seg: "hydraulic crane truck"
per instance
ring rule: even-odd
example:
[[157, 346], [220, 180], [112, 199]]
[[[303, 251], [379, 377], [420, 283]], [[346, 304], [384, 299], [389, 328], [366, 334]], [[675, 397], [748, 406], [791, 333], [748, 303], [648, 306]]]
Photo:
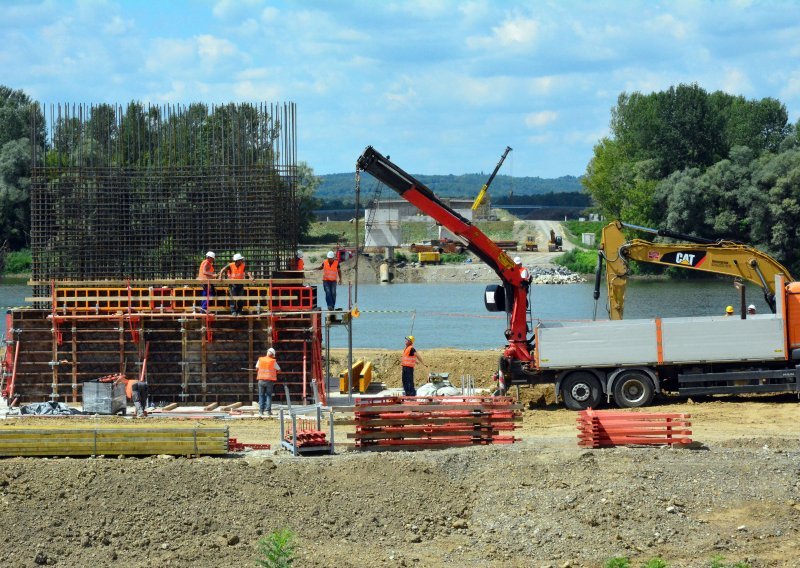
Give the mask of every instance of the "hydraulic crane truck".
[[[402, 197], [449, 230], [466, 248], [494, 270], [503, 284], [487, 286], [484, 299], [488, 311], [507, 311], [507, 328], [505, 334], [508, 343], [501, 357], [500, 369], [505, 375], [519, 373], [523, 367], [529, 367], [532, 362], [531, 325], [529, 303], [529, 279], [523, 278], [522, 272], [507, 253], [469, 221], [445, 204], [427, 187], [370, 146], [366, 148], [357, 162], [357, 170], [366, 172], [395, 191]], [[517, 382], [528, 383], [528, 379], [520, 378]]]
[[[569, 409], [595, 408], [605, 399], [623, 407], [648, 406], [656, 392], [670, 391], [685, 395], [778, 392], [800, 393], [800, 283], [786, 283], [788, 272], [775, 274], [770, 290], [774, 290], [775, 313], [752, 316], [741, 319], [722, 316], [595, 321], [538, 322], [533, 327], [529, 307], [529, 284], [509, 256], [472, 224], [441, 202], [432, 191], [369, 146], [357, 161], [357, 170], [367, 172], [450, 230], [469, 250], [494, 269], [503, 284], [487, 286], [484, 305], [491, 311], [507, 311], [507, 344], [499, 361], [501, 392], [516, 384], [554, 383], [557, 394]], [[614, 248], [610, 245], [603, 253], [611, 258]], [[766, 281], [768, 272], [759, 264]]]

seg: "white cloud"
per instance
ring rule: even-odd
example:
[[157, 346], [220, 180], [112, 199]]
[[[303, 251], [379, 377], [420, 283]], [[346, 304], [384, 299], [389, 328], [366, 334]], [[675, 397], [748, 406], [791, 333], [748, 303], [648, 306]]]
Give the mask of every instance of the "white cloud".
[[504, 48], [527, 48], [533, 46], [539, 38], [541, 25], [536, 19], [517, 16], [505, 20], [500, 24], [491, 28], [492, 34], [488, 36], [472, 36], [467, 38], [467, 46], [475, 49]]
[[202, 59], [212, 62], [213, 63], [222, 58], [233, 56], [238, 52], [237, 47], [230, 41], [226, 39], [220, 39], [210, 35], [201, 35], [196, 38], [197, 50]]
[[752, 90], [752, 85], [745, 72], [740, 69], [734, 68], [724, 69], [721, 89], [726, 92], [732, 94], [749, 94]]
[[133, 21], [129, 19], [124, 19], [119, 16], [114, 16], [108, 23], [104, 25], [103, 30], [106, 34], [113, 35], [121, 35], [133, 28]]
[[247, 13], [254, 11], [258, 7], [263, 4], [263, 0], [218, 0], [214, 5], [212, 9], [212, 13], [217, 19], [228, 20], [244, 17]]
[[524, 119], [525, 125], [531, 128], [539, 128], [547, 125], [557, 120], [559, 115], [556, 111], [543, 111], [527, 114]]

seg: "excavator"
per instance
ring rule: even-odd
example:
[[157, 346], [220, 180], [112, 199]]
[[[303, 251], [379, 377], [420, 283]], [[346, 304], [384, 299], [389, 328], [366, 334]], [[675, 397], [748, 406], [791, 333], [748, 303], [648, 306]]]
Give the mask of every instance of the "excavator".
[[[775, 290], [775, 275], [782, 274], [790, 283], [794, 280], [786, 267], [768, 255], [748, 245], [728, 240], [712, 240], [662, 229], [653, 229], [625, 223], [616, 220], [602, 228], [601, 244], [599, 250], [594, 292], [595, 306], [599, 298], [602, 268], [605, 263], [609, 318], [614, 321], [623, 319], [626, 286], [629, 273], [629, 261], [634, 261], [733, 276], [755, 283], [763, 290], [765, 300], [774, 314], [776, 309]], [[624, 228], [684, 241], [683, 243], [655, 243], [640, 239], [628, 239], [623, 232]]]
[[507, 311], [507, 328], [505, 334], [508, 343], [500, 359], [501, 390], [512, 382], [502, 381], [504, 375], [510, 375], [506, 380], [518, 376], [520, 380], [514, 382], [527, 382], [522, 376], [531, 372], [533, 344], [531, 314], [529, 301], [530, 277], [525, 278], [521, 267], [515, 264], [511, 257], [474, 225], [444, 203], [425, 185], [403, 170], [369, 145], [357, 160], [357, 169], [368, 173], [446, 228], [469, 250], [495, 271], [503, 284], [487, 286], [484, 299], [488, 311]]
[[511, 147], [507, 146], [499, 161], [487, 181], [483, 186], [476, 197], [471, 208], [473, 211], [477, 210], [484, 201], [489, 188], [495, 177], [510, 151], [512, 151]]

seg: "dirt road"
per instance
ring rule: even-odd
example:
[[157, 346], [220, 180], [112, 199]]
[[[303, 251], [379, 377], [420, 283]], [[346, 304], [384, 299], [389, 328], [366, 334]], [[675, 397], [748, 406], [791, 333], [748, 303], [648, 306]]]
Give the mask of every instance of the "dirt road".
[[[438, 451], [362, 454], [340, 446], [337, 456], [294, 459], [285, 452], [252, 452], [241, 458], [4, 459], [0, 468], [0, 514], [5, 537], [0, 543], [0, 566], [253, 566], [259, 538], [287, 527], [297, 535], [297, 566], [361, 566], [600, 567], [609, 557], [627, 556], [635, 567], [657, 556], [673, 567], [709, 566], [715, 556], [759, 567], [796, 566], [800, 541], [800, 406], [793, 396], [708, 399], [704, 401], [662, 401], [654, 410], [692, 414], [694, 449], [627, 448], [588, 450], [576, 446], [575, 414], [547, 402], [547, 391], [522, 389], [524, 401], [540, 401], [524, 411], [523, 427], [514, 433], [522, 440], [515, 445]], [[424, 356], [430, 367], [455, 373], [468, 368], [481, 378], [493, 364], [497, 353], [429, 349]], [[226, 421], [233, 436], [245, 441], [279, 443], [276, 420], [241, 419]], [[393, 351], [356, 353], [379, 361], [381, 377], [391, 386], [400, 384]], [[354, 427], [338, 424], [335, 435], [342, 442]], [[30, 418], [0, 421], [0, 428], [29, 422]]]

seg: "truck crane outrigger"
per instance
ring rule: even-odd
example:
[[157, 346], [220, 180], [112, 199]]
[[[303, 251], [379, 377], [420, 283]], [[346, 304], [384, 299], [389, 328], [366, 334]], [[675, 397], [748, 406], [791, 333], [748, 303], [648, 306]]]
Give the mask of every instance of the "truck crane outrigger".
[[[393, 163], [369, 145], [357, 161], [357, 170], [367, 172], [446, 228], [469, 250], [494, 270], [503, 284], [487, 286], [485, 297], [485, 305], [489, 311], [506, 311], [508, 325], [505, 334], [508, 343], [499, 362], [502, 375], [528, 372], [532, 359], [532, 341], [529, 302], [529, 279], [523, 278], [521, 269], [513, 261], [511, 257], [474, 225], [441, 201], [429, 188]], [[511, 384], [506, 376], [506, 381], [500, 386]], [[515, 382], [528, 382], [523, 380]]]
[[[623, 319], [625, 293], [627, 284], [629, 260], [739, 277], [752, 282], [762, 288], [766, 302], [774, 314], [776, 309], [775, 275], [783, 274], [787, 281], [794, 281], [788, 270], [780, 263], [768, 255], [748, 245], [726, 240], [715, 241], [662, 229], [653, 229], [624, 223], [617, 220], [603, 227], [595, 282], [594, 299], [598, 300], [603, 259], [606, 266], [606, 280], [609, 304], [608, 308], [611, 321]], [[641, 239], [627, 239], [623, 232], [623, 228], [631, 229], [685, 241], [684, 243], [654, 243]]]

